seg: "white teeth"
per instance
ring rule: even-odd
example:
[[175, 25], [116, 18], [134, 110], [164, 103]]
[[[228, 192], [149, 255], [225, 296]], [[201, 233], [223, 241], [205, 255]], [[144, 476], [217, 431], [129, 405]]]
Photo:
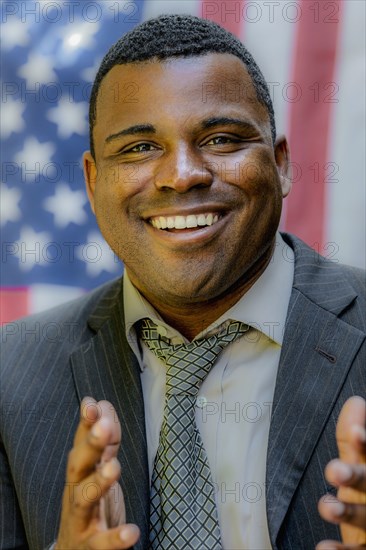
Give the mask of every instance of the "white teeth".
[[194, 215], [194, 214], [186, 216], [165, 217], [161, 216], [150, 219], [150, 223], [157, 229], [182, 229], [199, 227], [210, 226], [218, 222], [220, 218], [218, 214], [209, 213], [207, 214], [202, 214]]
[[186, 220], [184, 216], [176, 216], [175, 219], [175, 228], [178, 229], [185, 229], [186, 227]]
[[197, 220], [198, 226], [205, 226], [206, 224], [206, 218], [204, 214], [201, 214], [197, 216]]
[[166, 229], [167, 225], [167, 222], [165, 218], [163, 217], [159, 217], [159, 218], [161, 229]]
[[186, 219], [186, 227], [189, 228], [197, 227], [198, 223], [197, 221], [197, 217], [194, 215], [188, 215]]

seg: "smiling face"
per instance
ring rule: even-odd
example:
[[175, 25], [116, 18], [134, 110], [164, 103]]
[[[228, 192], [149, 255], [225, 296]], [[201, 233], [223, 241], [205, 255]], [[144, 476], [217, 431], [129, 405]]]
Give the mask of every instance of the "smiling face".
[[257, 278], [269, 259], [281, 211], [282, 198], [288, 191], [286, 142], [283, 138], [273, 148], [268, 114], [264, 106], [258, 101], [250, 78], [242, 62], [233, 55], [212, 53], [204, 56], [115, 66], [103, 79], [98, 97], [96, 123], [94, 131], [95, 161], [88, 152], [83, 159], [89, 197], [103, 236], [115, 252], [123, 261], [133, 283], [158, 309], [164, 311], [164, 307], [195, 305], [224, 299], [236, 292], [239, 298], [249, 280]]

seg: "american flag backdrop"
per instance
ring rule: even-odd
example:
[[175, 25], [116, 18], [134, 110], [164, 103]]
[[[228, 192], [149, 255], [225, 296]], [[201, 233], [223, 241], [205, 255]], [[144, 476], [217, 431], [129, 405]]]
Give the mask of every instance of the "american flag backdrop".
[[1, 253], [1, 318], [3, 322], [55, 305], [90, 289], [122, 272], [122, 266], [101, 237], [87, 201], [81, 168], [81, 153], [88, 148], [87, 110], [92, 81], [104, 53], [121, 35], [143, 20], [164, 13], [189, 13], [214, 20], [238, 35], [254, 56], [268, 81], [275, 107], [278, 130], [288, 135], [292, 154], [293, 191], [285, 203], [281, 228], [295, 233], [330, 259], [365, 267], [365, 141], [364, 122], [365, 100], [365, 3], [361, 0], [298, 0], [216, 1], [182, 0], [16, 1], [4, 0], [1, 7], [2, 75], [1, 85], [2, 95], [1, 133], [2, 144], [1, 217], [2, 248]]

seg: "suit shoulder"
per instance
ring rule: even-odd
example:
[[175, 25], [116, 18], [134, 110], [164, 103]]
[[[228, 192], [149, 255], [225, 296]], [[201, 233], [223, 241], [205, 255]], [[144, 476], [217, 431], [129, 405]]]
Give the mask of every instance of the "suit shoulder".
[[120, 279], [107, 283], [84, 295], [60, 305], [36, 314], [31, 315], [6, 324], [0, 330], [1, 354], [1, 363], [5, 366], [10, 360], [13, 364], [22, 356], [25, 360], [29, 357], [51, 352], [59, 355], [65, 347], [70, 352], [75, 347], [81, 344], [91, 333], [87, 323], [88, 319], [103, 301], [114, 302], [120, 290]]
[[51, 320], [64, 320], [82, 318], [87, 318], [93, 311], [93, 310], [104, 297], [109, 296], [112, 300], [118, 294], [120, 287], [121, 279], [117, 279], [106, 283], [78, 297], [56, 306], [28, 316], [20, 318], [10, 323], [5, 324], [2, 328], [3, 329], [8, 325], [16, 325], [22, 323], [28, 324], [37, 322], [41, 324], [45, 324]]
[[366, 270], [361, 268], [349, 265], [343, 264], [338, 264], [340, 269], [342, 269], [347, 279], [355, 285], [355, 287], [359, 288], [360, 294], [364, 296], [366, 295]]
[[337, 258], [327, 258], [321, 255], [296, 236], [282, 232], [282, 236], [286, 243], [294, 250], [295, 256], [295, 276], [298, 276], [299, 282], [295, 279], [295, 283], [300, 282], [304, 282], [308, 283], [312, 281], [321, 284], [327, 281], [332, 284], [333, 283], [337, 286], [346, 285], [350, 285], [359, 290], [361, 294], [365, 294], [366, 271], [362, 268], [340, 263]]
[[295, 261], [293, 289], [299, 292], [316, 305], [340, 317], [345, 321], [363, 331], [366, 330], [365, 304], [366, 300], [365, 286], [366, 272], [359, 268], [339, 263], [337, 259], [331, 260], [323, 257], [305, 243], [295, 236], [288, 234], [282, 234], [285, 241], [294, 251]]

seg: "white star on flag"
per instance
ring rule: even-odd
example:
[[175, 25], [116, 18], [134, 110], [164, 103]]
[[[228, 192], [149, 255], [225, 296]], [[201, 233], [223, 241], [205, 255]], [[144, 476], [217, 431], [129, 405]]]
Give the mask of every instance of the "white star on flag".
[[103, 271], [114, 273], [121, 271], [121, 266], [117, 257], [108, 245], [99, 232], [93, 231], [88, 233], [87, 243], [79, 246], [76, 253], [77, 257], [85, 262], [87, 275], [93, 277], [97, 277]]
[[21, 211], [19, 207], [19, 202], [21, 198], [22, 194], [17, 188], [9, 188], [5, 183], [1, 183], [0, 190], [0, 194], [1, 198], [0, 203], [0, 207], [1, 225], [4, 226], [8, 222], [12, 221], [14, 222], [20, 219], [21, 215]]
[[6, 97], [2, 102], [2, 110], [0, 120], [0, 126], [1, 138], [4, 139], [8, 138], [12, 133], [19, 133], [25, 129], [25, 124], [22, 116], [27, 106], [19, 100], [16, 100], [11, 97]]
[[32, 87], [35, 83], [44, 84], [54, 82], [57, 80], [57, 76], [52, 67], [52, 58], [36, 53], [30, 53], [27, 62], [19, 68], [17, 74], [25, 79], [28, 87]]
[[15, 254], [19, 259], [19, 269], [22, 271], [31, 271], [36, 265], [43, 266], [51, 263], [49, 259], [53, 257], [47, 252], [48, 245], [52, 244], [52, 239], [50, 233], [46, 232], [36, 232], [29, 226], [23, 226], [21, 230], [19, 239], [14, 243], [17, 248]]
[[[92, 49], [96, 47], [96, 43], [93, 36], [98, 32], [101, 24], [97, 21], [93, 22], [91, 19], [90, 21], [75, 21], [67, 26], [61, 27], [59, 35], [63, 42], [63, 48], [65, 52], [72, 50], [77, 47], [81, 47], [85, 49]], [[92, 17], [91, 13], [89, 17]]]
[[26, 46], [29, 42], [30, 38], [29, 33], [29, 27], [27, 23], [22, 21], [16, 17], [12, 17], [7, 20], [2, 26], [1, 37], [2, 47], [7, 50], [10, 50], [17, 46]]
[[101, 63], [102, 59], [102, 57], [97, 57], [93, 65], [90, 67], [85, 68], [81, 73], [82, 78], [87, 82], [93, 82]]
[[[52, 162], [51, 159], [56, 150], [54, 143], [50, 142], [41, 143], [38, 139], [32, 136], [25, 140], [23, 149], [14, 155], [14, 159], [21, 169], [26, 181], [28, 181], [28, 176], [32, 177], [33, 181], [36, 181], [39, 174], [42, 173], [45, 167]], [[50, 173], [47, 169], [47, 173], [50, 174]]]
[[54, 222], [57, 227], [65, 227], [72, 222], [79, 225], [86, 223], [88, 218], [83, 208], [88, 199], [84, 191], [79, 190], [75, 191], [71, 190], [69, 186], [65, 183], [61, 183], [56, 187], [54, 196], [46, 198], [43, 202], [44, 209], [50, 212], [54, 215]]
[[67, 139], [71, 137], [73, 133], [83, 135], [87, 133], [88, 129], [87, 117], [88, 111], [88, 104], [85, 102], [72, 102], [67, 98], [61, 98], [57, 107], [50, 109], [47, 113], [48, 120], [55, 123], [58, 128], [57, 133], [60, 138]]

